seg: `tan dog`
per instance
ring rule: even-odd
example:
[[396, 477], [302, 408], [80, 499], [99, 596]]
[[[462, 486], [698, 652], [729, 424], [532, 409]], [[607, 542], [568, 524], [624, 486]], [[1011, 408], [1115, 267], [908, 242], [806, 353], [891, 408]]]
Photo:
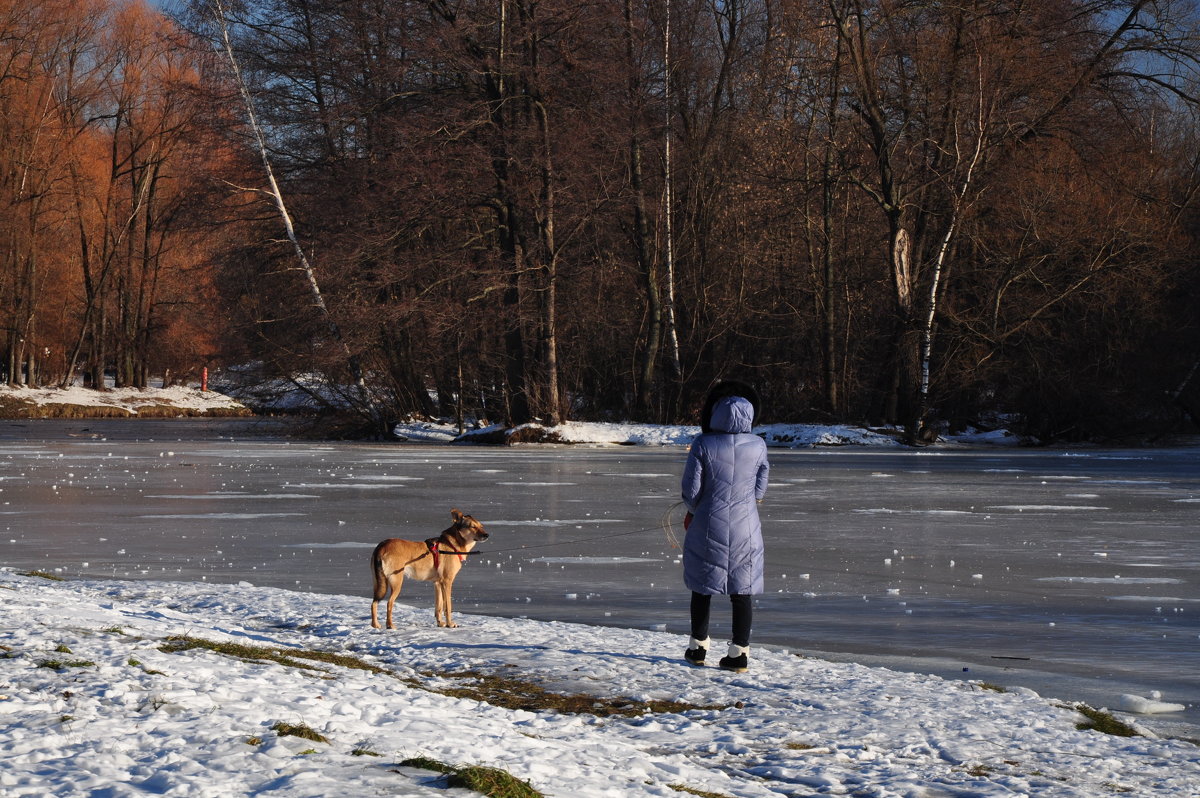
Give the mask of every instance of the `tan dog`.
[[452, 603], [451, 595], [453, 582], [465, 561], [466, 555], [478, 541], [486, 540], [489, 535], [477, 520], [452, 508], [451, 513], [454, 523], [438, 537], [419, 542], [393, 538], [382, 541], [375, 548], [371, 559], [374, 578], [374, 590], [371, 611], [372, 628], [380, 628], [377, 613], [377, 604], [387, 596], [386, 621], [388, 629], [393, 629], [393, 606], [400, 593], [405, 576], [435, 583], [435, 620], [440, 627], [457, 627], [451, 619]]

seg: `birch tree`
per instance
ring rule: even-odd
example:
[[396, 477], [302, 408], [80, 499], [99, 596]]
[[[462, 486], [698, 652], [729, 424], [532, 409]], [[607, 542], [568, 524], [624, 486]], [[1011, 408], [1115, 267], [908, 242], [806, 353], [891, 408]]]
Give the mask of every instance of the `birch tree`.
[[243, 73], [230, 33], [230, 25], [222, 0], [212, 0], [212, 7], [220, 38], [220, 45], [227, 59], [242, 101], [255, 146], [261, 158], [263, 173], [268, 185], [266, 192], [274, 204], [288, 241], [291, 245], [298, 267], [308, 291], [313, 308], [333, 339], [342, 348], [354, 388], [353, 398], [360, 411], [375, 423], [381, 423], [366, 384], [365, 375], [358, 357], [350, 349], [344, 340], [339, 326], [328, 308], [314, 268], [298, 238], [293, 221], [273, 168], [266, 133], [258, 118], [252, 93]]

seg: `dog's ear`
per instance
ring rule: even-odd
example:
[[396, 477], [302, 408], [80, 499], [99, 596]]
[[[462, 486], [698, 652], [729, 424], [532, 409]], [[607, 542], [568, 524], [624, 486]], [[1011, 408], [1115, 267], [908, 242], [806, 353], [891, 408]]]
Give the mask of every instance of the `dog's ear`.
[[451, 514], [452, 518], [456, 524], [461, 523], [464, 517], [462, 513], [457, 509], [452, 509]]

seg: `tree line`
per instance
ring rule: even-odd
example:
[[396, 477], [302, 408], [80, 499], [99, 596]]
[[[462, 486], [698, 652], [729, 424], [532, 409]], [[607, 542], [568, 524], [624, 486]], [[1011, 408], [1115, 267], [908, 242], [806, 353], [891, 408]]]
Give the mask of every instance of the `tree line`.
[[56, 0], [33, 9], [9, 0], [0, 28], [0, 136], [6, 267], [0, 284], [9, 382], [71, 380], [80, 369], [98, 383], [106, 370], [128, 384], [206, 364], [258, 363], [264, 377], [320, 374], [373, 424], [409, 415], [480, 416], [512, 424], [573, 418], [688, 421], [714, 379], [736, 377], [756, 384], [772, 420], [840, 420], [904, 425], [912, 434], [1008, 416], [1045, 438], [1116, 433], [1197, 420], [1200, 343], [1196, 249], [1198, 17], [1189, 5], [1165, 0], [956, 0], [388, 0], [197, 0], [173, 16], [125, 0]]
[[213, 232], [227, 212], [227, 192], [216, 192], [213, 176], [237, 163], [239, 144], [212, 127], [212, 107], [198, 89], [201, 71], [196, 48], [179, 25], [144, 4], [88, 0], [2, 1], [0, 8], [0, 280], [0, 371], [11, 385], [64, 386], [82, 379], [87, 385], [147, 386], [153, 373], [169, 382], [193, 375], [217, 352], [217, 296], [212, 266]]

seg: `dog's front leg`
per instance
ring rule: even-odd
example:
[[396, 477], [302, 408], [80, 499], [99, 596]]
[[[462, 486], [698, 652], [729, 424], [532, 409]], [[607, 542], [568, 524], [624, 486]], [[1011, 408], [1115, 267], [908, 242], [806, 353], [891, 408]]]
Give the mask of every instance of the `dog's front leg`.
[[435, 583], [435, 617], [439, 627], [455, 628], [456, 624], [451, 620], [450, 582], [438, 579]]

